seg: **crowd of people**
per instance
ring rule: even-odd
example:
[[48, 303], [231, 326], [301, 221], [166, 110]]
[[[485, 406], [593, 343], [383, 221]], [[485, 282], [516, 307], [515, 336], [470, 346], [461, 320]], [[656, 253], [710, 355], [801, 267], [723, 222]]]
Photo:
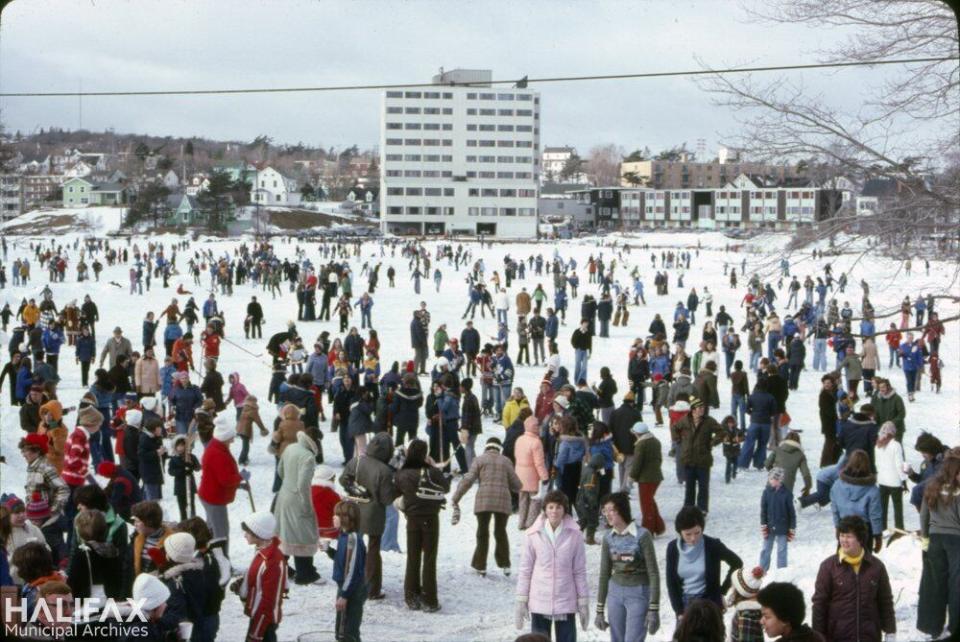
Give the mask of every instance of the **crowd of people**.
[[[219, 252], [193, 244], [80, 239], [15, 245], [10, 291], [23, 301], [0, 311], [10, 357], [0, 375], [10, 392], [3, 412], [18, 414], [20, 460], [4, 464], [25, 471], [23, 489], [4, 484], [0, 507], [0, 586], [25, 601], [27, 612], [65, 610], [75, 597], [139, 602], [148, 634], [121, 623], [108, 639], [217, 640], [224, 600], [241, 600], [249, 641], [277, 640], [285, 597], [298, 586], [336, 583], [335, 638], [359, 642], [366, 605], [402, 588], [383, 585], [383, 551], [401, 551], [397, 530], [405, 522], [406, 563], [402, 591], [405, 608], [429, 614], [442, 609], [437, 568], [440, 541], [462, 536], [461, 503], [470, 502], [477, 526], [470, 570], [486, 577], [492, 531], [495, 572], [511, 577], [511, 539], [519, 543], [514, 620], [522, 641], [572, 641], [592, 624], [616, 642], [639, 642], [660, 631], [661, 587], [664, 582], [678, 640], [792, 641], [895, 640], [896, 622], [890, 578], [877, 552], [905, 535], [921, 540], [916, 629], [933, 638], [960, 631], [960, 451], [908, 421], [910, 404], [941, 391], [939, 343], [946, 332], [933, 295], [919, 295], [889, 315], [876, 313], [864, 279], [857, 311], [843, 298], [849, 274], [835, 277], [830, 262], [801, 281], [784, 258], [774, 275], [747, 274], [747, 261], [730, 252], [723, 266], [732, 297], [697, 286], [700, 248], [656, 251], [635, 244], [604, 247], [582, 265], [556, 248], [492, 265], [483, 245], [390, 240], [344, 243], [245, 242]], [[82, 293], [90, 264], [94, 281], [122, 271], [130, 277], [117, 295], [137, 302], [160, 280], [166, 307], [144, 313], [138, 351], [121, 325], [104, 338], [94, 297], [62, 301], [29, 273], [33, 265], [60, 284], [72, 266]], [[799, 534], [824, 546], [812, 596], [769, 575], [776, 547], [776, 568], [788, 567], [790, 544], [798, 537], [797, 512], [829, 505], [835, 531]], [[388, 289], [405, 287], [399, 267], [419, 300], [409, 318], [409, 343], [382, 343], [376, 329], [401, 318], [397, 310], [374, 313], [384, 265]], [[723, 454], [725, 484], [739, 484], [757, 510], [731, 515], [710, 508], [714, 452]], [[430, 277], [438, 294], [451, 271], [465, 283], [461, 318], [439, 319], [419, 281]], [[758, 520], [757, 559], [745, 560], [720, 538], [724, 520]], [[272, 372], [265, 390], [247, 390], [253, 376], [219, 372], [222, 348]], [[256, 509], [249, 464], [263, 452], [273, 463], [270, 506]], [[638, 329], [618, 368], [592, 366], [596, 351], [616, 349], [610, 327]], [[797, 415], [818, 417], [824, 442], [815, 473], [806, 451]], [[655, 285], [654, 303], [681, 291], [671, 315], [645, 314], [644, 279]], [[233, 521], [254, 555], [246, 570], [231, 564]], [[682, 505], [661, 508], [657, 489], [674, 479], [684, 488]], [[818, 383], [818, 409], [800, 408], [790, 395]], [[668, 531], [668, 513], [676, 533], [659, 562], [654, 543]], [[905, 495], [921, 526], [915, 535], [905, 530]], [[496, 323], [496, 334], [484, 336], [475, 324], [477, 311]], [[68, 639], [67, 617], [50, 636], [23, 634], [23, 639]], [[227, 318], [233, 296], [246, 300], [243, 318]], [[327, 578], [315, 560], [322, 551], [333, 560]], [[172, 491], [179, 518], [164, 510], [164, 493]], [[296, 321], [278, 311], [286, 300], [296, 301]], [[916, 471], [907, 462], [906, 442], [923, 461]], [[441, 511], [449, 508], [451, 528], [441, 535]], [[599, 547], [599, 565], [587, 566], [590, 546]], [[530, 397], [515, 381], [539, 381]], [[763, 471], [764, 487], [750, 483], [752, 471]], [[340, 453], [324, 438], [335, 431]], [[741, 305], [714, 305], [714, 295]], [[901, 316], [885, 330], [881, 318]], [[886, 364], [876, 346], [888, 344]]]

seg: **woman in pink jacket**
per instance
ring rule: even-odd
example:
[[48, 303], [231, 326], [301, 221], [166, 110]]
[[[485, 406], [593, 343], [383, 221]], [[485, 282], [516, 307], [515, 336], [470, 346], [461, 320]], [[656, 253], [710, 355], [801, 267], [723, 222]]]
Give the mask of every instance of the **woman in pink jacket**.
[[562, 491], [552, 491], [545, 496], [543, 512], [526, 532], [526, 542], [522, 552], [516, 593], [517, 599], [515, 622], [517, 629], [522, 629], [526, 619], [530, 616], [532, 632], [542, 634], [557, 642], [576, 642], [576, 619], [578, 615], [582, 629], [587, 630], [589, 619], [589, 592], [587, 582], [584, 537], [576, 522], [570, 515], [569, 501]]
[[229, 375], [228, 380], [230, 384], [228, 399], [232, 401], [235, 407], [236, 413], [236, 419], [239, 420], [241, 415], [244, 403], [249, 393], [245, 386], [240, 382], [240, 378], [238, 372], [234, 372]]
[[530, 416], [524, 422], [524, 432], [517, 440], [514, 446], [515, 470], [522, 483], [522, 487], [519, 496], [518, 524], [521, 531], [530, 527], [539, 512], [539, 507], [535, 506], [534, 497], [539, 494], [540, 483], [548, 480], [549, 476], [545, 463], [545, 459], [543, 447], [539, 434], [539, 425], [536, 416]]

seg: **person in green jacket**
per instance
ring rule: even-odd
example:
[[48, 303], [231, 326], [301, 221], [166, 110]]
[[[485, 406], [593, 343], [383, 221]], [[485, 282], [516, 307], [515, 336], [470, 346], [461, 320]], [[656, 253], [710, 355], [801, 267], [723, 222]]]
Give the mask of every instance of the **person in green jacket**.
[[440, 357], [447, 348], [448, 339], [449, 339], [445, 324], [440, 324], [435, 333], [433, 346], [435, 357]]
[[875, 412], [875, 423], [880, 427], [887, 421], [893, 422], [896, 427], [896, 440], [902, 443], [905, 430], [905, 420], [906, 412], [905, 405], [901, 397], [895, 392], [888, 379], [879, 379], [872, 400]]
[[800, 441], [800, 434], [796, 431], [790, 431], [785, 438], [767, 457], [765, 466], [768, 471], [775, 467], [783, 468], [785, 474], [782, 484], [793, 494], [797, 471], [801, 472], [804, 482], [804, 486], [800, 493], [803, 497], [810, 492], [812, 485], [811, 474]]
[[630, 430], [635, 437], [634, 452], [629, 475], [632, 480], [638, 484], [639, 500], [642, 516], [642, 527], [656, 535], [662, 534], [666, 530], [664, 522], [659, 512], [655, 497], [656, 491], [663, 479], [661, 468], [662, 462], [662, 444], [649, 430], [648, 426], [641, 421], [637, 421]]

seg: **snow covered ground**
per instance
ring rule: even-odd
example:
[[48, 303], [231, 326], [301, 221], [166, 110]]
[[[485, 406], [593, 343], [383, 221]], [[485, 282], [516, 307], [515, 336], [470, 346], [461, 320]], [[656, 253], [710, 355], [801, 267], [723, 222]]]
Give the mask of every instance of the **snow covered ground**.
[[0, 224], [0, 231], [5, 234], [50, 236], [80, 231], [89, 236], [101, 236], [120, 229], [125, 208], [119, 207], [82, 207], [80, 208], [62, 208], [34, 210]]
[[[462, 501], [463, 519], [457, 527], [449, 525], [450, 511], [442, 512], [438, 575], [441, 612], [430, 615], [405, 609], [402, 594], [405, 555], [384, 553], [385, 601], [366, 605], [362, 630], [365, 639], [408, 641], [513, 640], [514, 581], [494, 571], [482, 579], [469, 570], [476, 524], [471, 511], [474, 490]], [[646, 287], [647, 306], [631, 307], [629, 327], [612, 327], [610, 339], [596, 339], [589, 367], [591, 383], [599, 378], [600, 366], [610, 367], [623, 392], [626, 388], [627, 351], [632, 340], [644, 335], [655, 312], [666, 318], [691, 287], [708, 288], [715, 296], [715, 310], [722, 304], [742, 323], [739, 305], [744, 290], [731, 290], [722, 264], [738, 264], [745, 255], [749, 274], [758, 269], [771, 276], [787, 239], [779, 235], [747, 241], [747, 254], [725, 253], [724, 246], [733, 242], [718, 233], [682, 234], [656, 233], [628, 239], [633, 246], [644, 243], [660, 248], [695, 248], [698, 239], [703, 246], [686, 275], [684, 292], [678, 292], [671, 274], [670, 296], [655, 296], [649, 252], [635, 249], [617, 262], [617, 278], [628, 285], [631, 267], [639, 265]], [[442, 263], [443, 283], [439, 292], [425, 279], [422, 294], [414, 294], [405, 259], [380, 256], [376, 241], [364, 244], [362, 257], [352, 260], [356, 292], [366, 283], [359, 273], [363, 261], [383, 262], [382, 279], [374, 297], [373, 319], [382, 343], [383, 364], [411, 357], [408, 326], [411, 313], [420, 300], [427, 300], [432, 316], [431, 332], [442, 322], [457, 337], [466, 300], [465, 275]], [[707, 533], [721, 538], [752, 567], [760, 552], [759, 501], [766, 476], [747, 472], [730, 485], [724, 485], [722, 459], [717, 448], [711, 482], [711, 507]], [[100, 306], [99, 337], [104, 338], [112, 327], [120, 324], [139, 350], [140, 323], [147, 311], [159, 312], [169, 301], [178, 282], [195, 291], [188, 277], [172, 278], [170, 290], [154, 287], [142, 297], [110, 285], [111, 279], [125, 285], [127, 266], [107, 268], [98, 283], [75, 284], [72, 269], [67, 283], [51, 285], [58, 305], [89, 293]], [[943, 392], [935, 396], [926, 384], [916, 403], [907, 405], [907, 460], [920, 466], [912, 445], [921, 430], [931, 431], [948, 444], [959, 444], [960, 390], [955, 372], [960, 354], [957, 325], [949, 323], [941, 351], [945, 363]], [[849, 276], [851, 285], [837, 300], [859, 306], [861, 277], [868, 281], [878, 317], [898, 306], [904, 296], [948, 287], [955, 265], [935, 260], [928, 277], [916, 260], [912, 276], [906, 278], [897, 262], [878, 257], [859, 262]], [[791, 566], [770, 576], [796, 581], [810, 600], [818, 564], [835, 550], [830, 510], [807, 509], [798, 514], [798, 537], [789, 547]], [[317, 587], [292, 586], [279, 633], [280, 640], [332, 640], [335, 589], [330, 583]], [[891, 573], [900, 640], [923, 639], [915, 628], [917, 591], [920, 574], [920, 543], [904, 538], [879, 554]], [[285, 327], [287, 320], [296, 318], [296, 301], [290, 292], [275, 301], [259, 290], [243, 285], [232, 298], [217, 297], [226, 314], [227, 338], [254, 353], [262, 353], [266, 342], [244, 340], [239, 326], [250, 295], [257, 294], [266, 309], [265, 337]], [[484, 256], [488, 277], [507, 253], [517, 259], [539, 252], [549, 259], [556, 248], [564, 257], [573, 256], [584, 268], [589, 254], [612, 257], [612, 237], [543, 244], [499, 244], [489, 249], [468, 244], [475, 257]], [[794, 427], [803, 430], [803, 447], [815, 469], [821, 446], [817, 408], [820, 374], [808, 370], [801, 375], [800, 391], [791, 393], [788, 405]], [[5, 392], [0, 397], [0, 446], [9, 463], [2, 468], [2, 490], [22, 492], [23, 472], [16, 445], [21, 433]], [[222, 344], [221, 369], [224, 375], [237, 370], [248, 388], [265, 401], [270, 371], [266, 358], [257, 359], [228, 343]], [[676, 483], [671, 459], [664, 461], [665, 479], [657, 498], [669, 532], [655, 542], [661, 566], [667, 543], [674, 537], [671, 520], [682, 503], [682, 487]], [[266, 439], [255, 438], [251, 456], [254, 494], [258, 508], [269, 507], [273, 459], [266, 451]], [[244, 568], [253, 554], [244, 544], [239, 525], [249, 506], [242, 492], [230, 511], [235, 565]], [[238, 600], [229, 594], [223, 607], [220, 639], [241, 639], [247, 625]], [[823, 263], [831, 261], [837, 275], [855, 262], [853, 254], [814, 262], [807, 253], [793, 258], [795, 274], [821, 274]], [[61, 360], [61, 399], [72, 406], [81, 395], [78, 366], [66, 357]], [[0, 305], [8, 300], [15, 309], [23, 296], [38, 296], [47, 275], [37, 268], [31, 287], [0, 290]], [[675, 625], [661, 570], [661, 631], [648, 640], [669, 640]], [[519, 367], [516, 382], [533, 400], [543, 371], [540, 367]], [[577, 300], [559, 341], [561, 357], [572, 371], [573, 357], [569, 340], [579, 308]], [[552, 279], [533, 277], [532, 270], [510, 290], [511, 301], [521, 285], [532, 291], [540, 282], [552, 296]], [[336, 333], [335, 322], [297, 323], [303, 335], [310, 341], [324, 329]], [[328, 436], [323, 444], [328, 463], [339, 469], [342, 461], [337, 437]], [[599, 547], [587, 547], [591, 592], [596, 592]], [[884, 374], [905, 397], [903, 374], [886, 370], [886, 347], [880, 344]], [[518, 566], [521, 537], [512, 518], [509, 528], [514, 569]], [[729, 412], [729, 383], [720, 377], [720, 414]], [[486, 338], [496, 333], [494, 320], [477, 318], [475, 324]], [[163, 503], [169, 517], [176, 519], [176, 502], [168, 485]], [[397, 289], [388, 288], [384, 272], [391, 265], [398, 270]], [[332, 567], [325, 556], [317, 555], [318, 569], [329, 579]], [[210, 243], [218, 254], [239, 244], [239, 240]], [[264, 421], [271, 423], [277, 411], [264, 402], [260, 406]], [[501, 427], [486, 422], [483, 437], [504, 435]], [[295, 244], [277, 244], [278, 255], [293, 257]], [[690, 339], [696, 345], [702, 325], [702, 306]], [[907, 528], [918, 528], [917, 515], [907, 506]], [[579, 294], [597, 293], [580, 269], [583, 283]], [[579, 639], [607, 640], [593, 627]], [[24, 251], [22, 238], [9, 254], [7, 264]], [[941, 317], [956, 315], [956, 305], [941, 304]], [[665, 443], [670, 442], [665, 428], [653, 432]], [[404, 528], [400, 528], [400, 545], [406, 550]], [[645, 409], [644, 418], [653, 425], [653, 413]], [[307, 253], [318, 264], [314, 244]], [[179, 256], [182, 270], [187, 257]], [[778, 293], [785, 303], [786, 289]], [[200, 302], [207, 293], [196, 292]]]

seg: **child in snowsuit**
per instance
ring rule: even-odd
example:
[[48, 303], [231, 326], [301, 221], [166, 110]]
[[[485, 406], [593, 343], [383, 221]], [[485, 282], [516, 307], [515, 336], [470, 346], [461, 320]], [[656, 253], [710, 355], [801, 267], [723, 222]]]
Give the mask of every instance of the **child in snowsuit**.
[[763, 492], [761, 499], [761, 530], [764, 540], [759, 562], [760, 567], [765, 571], [769, 569], [772, 550], [776, 541], [778, 549], [777, 568], [787, 567], [787, 550], [788, 542], [794, 539], [796, 527], [796, 513], [792, 494], [783, 483], [785, 475], [784, 468], [775, 467], [769, 471], [768, 483]]
[[280, 549], [276, 520], [270, 512], [262, 511], [253, 513], [242, 521], [242, 529], [247, 542], [256, 548], [256, 552], [246, 574], [234, 582], [231, 588], [244, 601], [244, 614], [250, 619], [245, 642], [277, 642], [277, 629], [282, 619], [282, 597], [287, 585], [287, 561]]
[[730, 642], [764, 642], [764, 633], [761, 621], [761, 606], [756, 599], [759, 592], [764, 574], [764, 570], [756, 566], [751, 572], [741, 568], [731, 574], [731, 587], [724, 599], [725, 607], [734, 609], [734, 614], [730, 628]]
[[319, 537], [325, 539], [337, 539], [340, 530], [334, 525], [334, 516], [335, 508], [341, 499], [335, 488], [335, 471], [326, 465], [318, 465], [312, 481], [311, 492], [312, 503], [316, 517]]
[[723, 440], [722, 444], [724, 457], [726, 462], [725, 473], [725, 482], [730, 483], [732, 479], [736, 479], [737, 469], [737, 463], [741, 450], [741, 445], [745, 439], [745, 431], [738, 428], [736, 419], [732, 416], [728, 415], [723, 421], [721, 425], [723, 429]]
[[189, 501], [189, 517], [196, 516], [195, 505], [196, 485], [193, 473], [200, 470], [200, 461], [188, 450], [193, 441], [185, 435], [178, 435], [174, 441], [174, 453], [168, 461], [168, 472], [174, 480], [174, 492], [179, 508], [180, 522], [188, 518], [187, 506]]

